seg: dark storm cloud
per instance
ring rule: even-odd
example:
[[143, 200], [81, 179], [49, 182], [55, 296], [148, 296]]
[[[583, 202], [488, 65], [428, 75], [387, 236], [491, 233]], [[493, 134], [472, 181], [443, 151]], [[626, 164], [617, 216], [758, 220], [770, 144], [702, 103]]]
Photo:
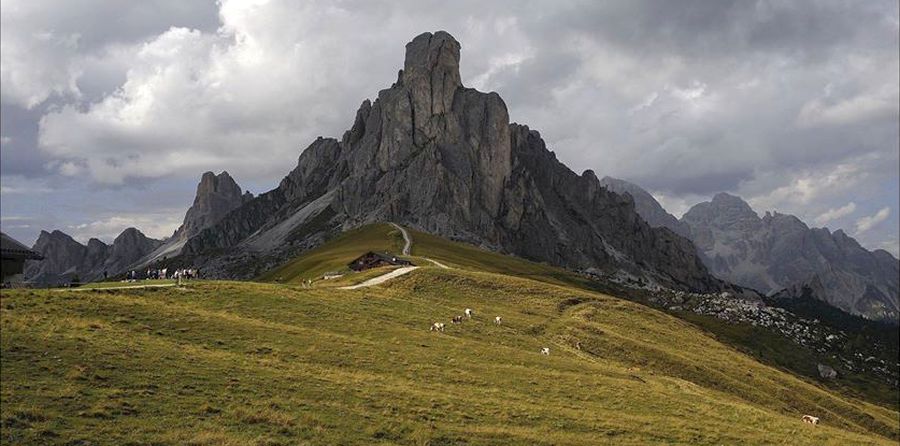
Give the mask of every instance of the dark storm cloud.
[[44, 166], [47, 161], [37, 149], [38, 124], [43, 111], [39, 109], [29, 110], [6, 102], [0, 104], [0, 127], [3, 139], [0, 143], [0, 175], [10, 175], [17, 174], [31, 177], [46, 174]]
[[[579, 172], [590, 167], [601, 174], [627, 178], [651, 190], [676, 212], [721, 190], [742, 194], [761, 211], [774, 209], [856, 232], [870, 246], [889, 246], [896, 254], [898, 202], [898, 29], [897, 2], [643, 1], [377, 2], [373, 1], [303, 2], [105, 2], [97, 0], [57, 8], [36, 2], [3, 3], [3, 137], [4, 177], [28, 178], [41, 173], [94, 184], [81, 192], [92, 197], [111, 187], [123, 190], [193, 182], [201, 171], [228, 169], [241, 181], [262, 189], [277, 182], [299, 151], [319, 135], [339, 136], [349, 125], [359, 103], [391, 83], [402, 64], [403, 44], [421, 32], [445, 28], [462, 43], [462, 76], [466, 85], [499, 92], [509, 105], [511, 119], [539, 130], [560, 159]], [[263, 155], [247, 159], [247, 150]]]

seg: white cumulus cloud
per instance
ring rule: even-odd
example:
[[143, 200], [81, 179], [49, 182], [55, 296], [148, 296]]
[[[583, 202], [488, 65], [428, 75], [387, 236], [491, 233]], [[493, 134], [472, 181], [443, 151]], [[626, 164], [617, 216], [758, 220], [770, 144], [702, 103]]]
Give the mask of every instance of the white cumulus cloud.
[[856, 229], [857, 235], [871, 230], [884, 221], [889, 217], [891, 211], [890, 207], [884, 207], [874, 214], [870, 216], [865, 216], [856, 221]]
[[850, 202], [843, 206], [838, 208], [832, 208], [818, 216], [815, 220], [816, 224], [823, 226], [827, 223], [851, 214], [856, 210], [856, 205], [854, 202]]

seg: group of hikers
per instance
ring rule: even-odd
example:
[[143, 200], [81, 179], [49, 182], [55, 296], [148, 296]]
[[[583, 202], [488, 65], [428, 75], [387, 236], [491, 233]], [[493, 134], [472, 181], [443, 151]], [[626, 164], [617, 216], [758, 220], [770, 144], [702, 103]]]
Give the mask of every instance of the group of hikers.
[[126, 278], [127, 281], [135, 281], [139, 279], [143, 279], [147, 280], [152, 279], [193, 279], [199, 277], [199, 269], [193, 268], [184, 268], [171, 270], [167, 268], [156, 269], [148, 268], [145, 274], [141, 274], [134, 270], [127, 273]]

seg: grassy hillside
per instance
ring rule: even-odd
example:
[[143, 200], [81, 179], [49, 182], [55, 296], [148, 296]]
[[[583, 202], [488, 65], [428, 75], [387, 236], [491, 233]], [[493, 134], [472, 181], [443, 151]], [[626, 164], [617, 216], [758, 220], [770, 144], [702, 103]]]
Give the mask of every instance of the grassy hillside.
[[[839, 394], [757, 361], [722, 343], [694, 325], [645, 306], [576, 287], [579, 278], [558, 269], [492, 253], [414, 232], [413, 260], [425, 267], [376, 287], [350, 291], [333, 288], [379, 274], [387, 269], [317, 283], [312, 289], [280, 283], [192, 282], [182, 287], [80, 291], [4, 291], [0, 296], [0, 444], [190, 444], [194, 445], [383, 444], [811, 444], [896, 444], [900, 434], [899, 412]], [[284, 266], [271, 275], [293, 284], [344, 265], [363, 250], [399, 251], [400, 233], [385, 224], [351, 232]], [[474, 307], [476, 318], [451, 326], [449, 318]], [[822, 424], [816, 427], [799, 422], [803, 413], [821, 417]], [[434, 320], [448, 323], [445, 334], [427, 330]], [[437, 259], [454, 269], [432, 267], [422, 256]], [[496, 314], [504, 317], [501, 327], [490, 322]], [[538, 353], [545, 346], [551, 349], [550, 357]]]
[[[492, 252], [464, 243], [455, 242], [423, 232], [407, 229], [412, 239], [412, 260], [419, 265], [433, 265], [426, 259], [433, 259], [455, 268], [509, 275], [623, 297], [629, 300], [653, 306], [649, 299], [652, 295], [640, 291], [599, 283], [560, 268]], [[661, 309], [703, 329], [720, 341], [745, 353], [766, 364], [818, 381], [817, 362], [828, 363], [831, 358], [812, 349], [800, 346], [778, 334], [764, 328], [743, 324], [732, 324], [713, 317], [686, 312]], [[302, 279], [320, 277], [323, 271], [346, 269], [346, 263], [367, 250], [384, 250], [398, 253], [403, 243], [401, 235], [393, 226], [383, 224], [368, 226], [343, 234], [325, 245], [285, 264], [275, 272], [267, 274], [262, 279], [272, 281], [272, 277], [281, 277], [285, 283], [300, 283]], [[850, 397], [864, 399], [891, 408], [896, 407], [900, 393], [897, 388], [876, 377], [867, 374], [845, 369], [840, 380], [819, 383]], [[335, 287], [358, 283], [387, 271], [381, 270], [348, 274], [339, 280], [319, 281], [316, 286]], [[855, 344], [870, 342], [868, 338], [856, 336]], [[837, 329], [845, 329], [853, 333], [852, 327], [837, 325]]]
[[[3, 292], [0, 304], [2, 327], [2, 440], [4, 444], [63, 444], [80, 438], [100, 444], [423, 444], [673, 444], [896, 444], [898, 412], [841, 397], [759, 363], [715, 341], [691, 325], [639, 305], [598, 294], [496, 274], [422, 268], [383, 286], [353, 291], [228, 282], [196, 282], [181, 288], [73, 292], [29, 291]], [[476, 309], [476, 318], [437, 334], [428, 331], [429, 323], [461, 313], [466, 306]], [[813, 428], [798, 421], [805, 412], [822, 417], [822, 425]], [[505, 317], [502, 327], [489, 322], [495, 314]], [[552, 348], [549, 358], [537, 353], [543, 345]]]
[[[350, 274], [341, 281], [321, 281], [320, 285], [343, 284], [359, 282], [374, 275], [368, 272], [352, 273], [347, 267], [348, 263], [367, 251], [381, 251], [399, 254], [403, 245], [402, 234], [389, 224], [373, 224], [349, 231], [306, 253], [260, 276], [257, 280], [264, 282], [299, 284], [308, 279], [319, 279], [324, 272], [337, 271]], [[418, 266], [432, 266], [428, 259], [433, 259], [451, 267], [474, 271], [491, 272], [533, 279], [555, 284], [591, 287], [590, 281], [557, 267], [533, 262], [484, 250], [468, 244], [450, 241], [424, 232], [407, 229], [413, 240], [411, 258]]]
[[401, 252], [403, 245], [402, 235], [393, 226], [386, 224], [375, 224], [356, 229], [342, 234], [320, 247], [309, 251], [299, 257], [263, 274], [257, 279], [264, 282], [275, 282], [293, 284], [299, 284], [308, 279], [317, 279], [327, 272], [349, 272], [347, 265], [353, 260], [368, 251], [387, 252], [397, 254]]
[[[563, 285], [613, 295], [652, 306], [646, 293], [593, 281], [563, 269], [489, 251], [464, 243], [450, 241], [440, 237], [414, 230], [407, 229], [413, 240], [412, 253], [418, 264], [430, 265], [423, 257], [438, 260], [447, 265], [472, 271], [483, 271], [528, 278], [548, 283]], [[713, 317], [700, 315], [688, 312], [664, 310], [705, 330], [721, 342], [728, 344], [764, 363], [817, 380], [818, 372], [815, 366], [818, 362], [828, 363], [830, 358], [812, 349], [802, 347], [783, 337], [764, 328], [743, 324], [732, 324]], [[900, 396], [898, 389], [873, 376], [845, 369], [840, 380], [829, 381], [822, 384], [851, 397], [864, 399], [889, 407], [896, 407]], [[838, 324], [836, 328], [852, 333], [865, 333], [867, 337], [855, 335], [854, 345], [846, 348], [859, 352], [858, 344], [871, 341], [866, 330], [860, 331], [855, 327]], [[367, 278], [349, 275], [342, 284], [357, 283]], [[400, 244], [399, 232], [389, 232]], [[889, 336], [897, 336], [896, 329], [887, 330]], [[873, 338], [886, 344], [880, 336]], [[390, 231], [390, 226], [379, 231]], [[810, 314], [805, 315], [810, 318], [817, 317]]]

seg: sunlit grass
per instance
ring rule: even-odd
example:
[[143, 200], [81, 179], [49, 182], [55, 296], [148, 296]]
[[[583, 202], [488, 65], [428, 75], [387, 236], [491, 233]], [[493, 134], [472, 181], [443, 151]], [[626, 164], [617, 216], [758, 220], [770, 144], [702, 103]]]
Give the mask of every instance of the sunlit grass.
[[[352, 291], [284, 285], [228, 282], [195, 282], [183, 287], [62, 293], [47, 291], [4, 291], [0, 303], [2, 330], [2, 440], [4, 444], [63, 444], [80, 438], [96, 444], [511, 444], [896, 444], [898, 412], [837, 395], [756, 361], [720, 343], [692, 325], [640, 305], [580, 289], [490, 273], [423, 268], [378, 287]], [[476, 317], [457, 326], [448, 321], [467, 307], [476, 309]], [[822, 417], [822, 426], [803, 425], [798, 418], [805, 412]], [[434, 320], [449, 322], [445, 334], [427, 331]], [[503, 315], [504, 325], [492, 324], [493, 315]], [[545, 345], [552, 349], [549, 357], [538, 354]]]

